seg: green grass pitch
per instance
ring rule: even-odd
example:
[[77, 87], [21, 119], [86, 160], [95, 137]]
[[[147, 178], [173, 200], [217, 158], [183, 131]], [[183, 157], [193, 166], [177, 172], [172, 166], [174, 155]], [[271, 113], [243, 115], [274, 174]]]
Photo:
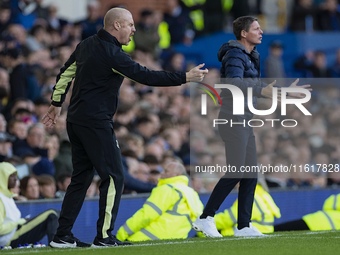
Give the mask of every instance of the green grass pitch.
[[213, 238], [192, 238], [184, 240], [176, 240], [156, 241], [136, 243], [131, 246], [95, 249], [91, 248], [61, 249], [53, 249], [48, 247], [35, 249], [22, 249], [2, 250], [0, 254], [27, 254], [50, 255], [54, 254], [63, 255], [81, 255], [85, 254], [106, 255], [186, 255], [243, 255], [294, 255], [334, 255], [339, 254], [340, 248], [340, 231], [327, 231], [317, 232], [295, 231], [293, 232], [280, 232], [263, 237], [249, 238], [235, 237]]

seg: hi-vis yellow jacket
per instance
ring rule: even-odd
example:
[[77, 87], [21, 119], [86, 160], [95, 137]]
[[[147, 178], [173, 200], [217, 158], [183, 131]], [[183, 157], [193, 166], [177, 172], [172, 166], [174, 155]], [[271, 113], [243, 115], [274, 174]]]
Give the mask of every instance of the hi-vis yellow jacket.
[[323, 207], [323, 209], [314, 213], [308, 214], [302, 217], [302, 218], [305, 222], [309, 228], [309, 229], [313, 231], [330, 230], [340, 230], [340, 194], [336, 194], [338, 195], [332, 195], [325, 200]]
[[[171, 36], [168, 29], [168, 24], [164, 21], [163, 21], [159, 24], [158, 28], [158, 32], [160, 39], [159, 43], [158, 45], [161, 50], [170, 48]], [[128, 45], [123, 45], [122, 48], [125, 51], [123, 52], [131, 53], [134, 51], [135, 47], [135, 44], [134, 39], [133, 37]]]
[[140, 209], [120, 227], [117, 233], [117, 238], [121, 240], [139, 241], [148, 240], [187, 238], [192, 226], [192, 222], [202, 213], [203, 205], [199, 198], [198, 193], [188, 186], [188, 177], [181, 175], [169, 178], [160, 179], [158, 185], [152, 191], [150, 196], [144, 204], [142, 208]]
[[[260, 231], [263, 233], [270, 233], [274, 232], [274, 219], [281, 217], [280, 209], [278, 208], [270, 194], [262, 188], [262, 186], [258, 184], [256, 187], [251, 220], [252, 224]], [[236, 200], [231, 207], [222, 212], [215, 215], [216, 226], [223, 236], [228, 236], [234, 234], [234, 228], [237, 224], [237, 216], [238, 200]]]

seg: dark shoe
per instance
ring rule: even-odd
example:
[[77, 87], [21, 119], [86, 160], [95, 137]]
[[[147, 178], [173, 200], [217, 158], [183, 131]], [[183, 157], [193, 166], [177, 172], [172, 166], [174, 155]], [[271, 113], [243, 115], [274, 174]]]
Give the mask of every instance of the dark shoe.
[[87, 243], [82, 242], [78, 239], [76, 238], [72, 235], [66, 235], [68, 236], [63, 236], [61, 237], [55, 236], [49, 245], [53, 248], [68, 248], [85, 247], [90, 247], [91, 245]]
[[97, 248], [106, 247], [119, 246], [132, 245], [132, 243], [128, 242], [123, 242], [119, 240], [114, 236], [112, 236], [102, 239], [96, 237], [91, 247]]

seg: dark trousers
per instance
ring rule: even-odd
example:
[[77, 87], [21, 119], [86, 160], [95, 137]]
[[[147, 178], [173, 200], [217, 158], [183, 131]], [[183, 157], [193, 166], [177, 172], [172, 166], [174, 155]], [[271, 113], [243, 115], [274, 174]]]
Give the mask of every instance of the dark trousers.
[[[249, 226], [252, 212], [252, 207], [254, 199], [254, 194], [257, 182], [257, 173], [240, 172], [244, 166], [257, 166], [257, 160], [255, 138], [252, 127], [247, 126], [247, 120], [245, 120], [245, 127], [242, 125], [236, 124], [231, 127], [230, 123], [218, 126], [220, 135], [225, 144], [226, 160], [227, 164], [234, 168], [236, 172], [226, 173], [217, 183], [207, 203], [203, 212], [203, 216], [211, 216], [213, 217], [225, 199], [233, 189], [237, 183], [239, 183], [238, 204], [238, 228], [241, 228]], [[233, 120], [234, 122], [243, 123], [244, 119], [241, 117], [229, 115], [221, 112], [219, 115], [219, 119]]]
[[58, 213], [54, 210], [48, 210], [27, 221], [26, 223], [19, 227], [12, 238], [10, 245], [13, 249], [19, 246], [19, 244], [23, 245], [27, 243], [29, 244], [33, 244], [40, 241], [47, 234], [48, 242], [52, 241], [57, 229], [58, 225]]
[[61, 213], [59, 220], [59, 227], [57, 231], [58, 236], [70, 235], [74, 223], [82, 207], [86, 194], [87, 190], [91, 183], [94, 175], [94, 171], [96, 170], [101, 179], [99, 189], [100, 193], [99, 204], [99, 217], [97, 223], [97, 238], [105, 238], [112, 235], [120, 201], [123, 188], [123, 168], [121, 160], [121, 155], [118, 143], [112, 128], [98, 128], [86, 127], [67, 122], [67, 130], [71, 144], [72, 154], [73, 172], [70, 185], [67, 189], [66, 194], [63, 201]]
[[274, 231], [287, 231], [304, 230], [309, 230], [309, 228], [307, 224], [301, 219], [297, 220], [295, 220], [279, 224], [274, 226]]

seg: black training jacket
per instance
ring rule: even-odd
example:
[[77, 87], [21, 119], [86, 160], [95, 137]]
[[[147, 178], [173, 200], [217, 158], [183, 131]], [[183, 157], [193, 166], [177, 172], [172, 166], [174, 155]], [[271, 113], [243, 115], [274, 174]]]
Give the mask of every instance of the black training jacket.
[[74, 83], [68, 114], [67, 121], [80, 125], [96, 127], [112, 127], [112, 119], [117, 109], [118, 103], [119, 90], [124, 77], [128, 78], [139, 83], [154, 86], [173, 86], [180, 85], [186, 82], [186, 76], [185, 72], [152, 71], [132, 60], [130, 56], [122, 51], [121, 45], [116, 38], [102, 28], [97, 34], [90, 37], [79, 43], [75, 50], [60, 71], [57, 77], [57, 82], [53, 89], [52, 100], [52, 105], [57, 106], [61, 106], [74, 78]]

